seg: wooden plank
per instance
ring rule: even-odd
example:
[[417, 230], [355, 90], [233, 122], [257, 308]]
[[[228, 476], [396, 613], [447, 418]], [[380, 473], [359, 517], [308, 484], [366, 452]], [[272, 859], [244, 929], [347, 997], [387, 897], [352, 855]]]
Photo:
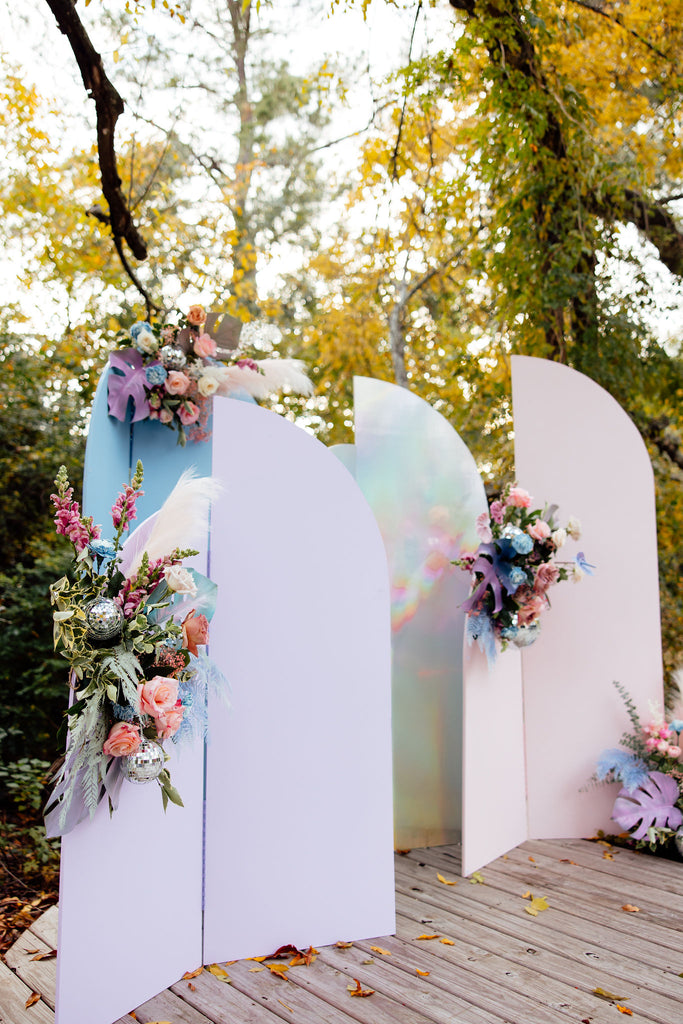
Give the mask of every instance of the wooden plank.
[[[397, 893], [414, 896], [416, 886], [421, 890], [420, 898], [425, 914], [422, 924], [432, 920], [433, 906], [446, 908], [456, 904], [465, 919], [476, 909], [481, 916], [494, 914], [501, 928], [511, 914], [516, 920], [522, 907], [521, 892], [509, 893], [490, 885], [477, 885], [461, 882], [457, 889], [443, 885], [436, 880], [437, 869], [429, 865], [422, 867], [415, 861], [402, 857], [395, 862]], [[590, 940], [599, 950], [623, 954], [626, 942], [625, 933], [592, 920], [588, 928], [584, 918], [575, 916], [576, 902], [552, 895], [553, 915], [542, 914], [534, 919], [534, 927], [543, 932], [551, 931], [561, 943], [564, 935], [584, 942]], [[630, 934], [628, 938], [628, 955], [639, 963], [662, 971], [667, 985], [671, 974], [676, 976], [680, 973], [682, 965], [680, 952], [658, 944], [652, 936], [646, 939]], [[624, 927], [628, 928], [630, 922], [624, 921]]]
[[[600, 988], [627, 996], [629, 1009], [637, 1010], [640, 1016], [665, 1024], [672, 1024], [683, 1003], [683, 985], [680, 978], [654, 978], [652, 970], [638, 973], [637, 964], [633, 964], [629, 980], [628, 964], [616, 974], [609, 970], [619, 958], [600, 955], [600, 951], [588, 947], [592, 957], [587, 957], [585, 947], [565, 936], [552, 949], [552, 942], [543, 941], [535, 927], [536, 920], [527, 917], [526, 928], [522, 920], [516, 935], [500, 934], [497, 917], [483, 925], [469, 918], [464, 929], [468, 943], [476, 944], [476, 950], [484, 949], [494, 954], [500, 954], [513, 963], [530, 969], [537, 975], [539, 984], [546, 984], [542, 979], [551, 979], [589, 994]], [[452, 937], [464, 923], [459, 908], [456, 913], [436, 909], [429, 930]], [[410, 918], [416, 929], [422, 927], [419, 916], [423, 904], [417, 903], [413, 898], [399, 895], [396, 906], [402, 918]], [[551, 909], [542, 912], [544, 916], [550, 916], [555, 912]]]
[[[287, 972], [288, 982], [274, 976], [267, 968], [263, 971], [249, 970], [262, 965], [242, 961], [229, 968], [231, 980], [235, 987], [256, 999], [265, 1000], [272, 1011], [288, 1021], [295, 1019], [297, 1024], [349, 1024], [349, 1020], [370, 1024], [426, 1024], [429, 1018], [406, 1007], [380, 992], [368, 998], [351, 997], [346, 985], [354, 983], [352, 976], [317, 960], [311, 967], [292, 968]], [[283, 1008], [283, 1004], [289, 1007], [289, 1011]]]
[[[410, 974], [398, 967], [389, 959], [370, 950], [369, 956], [367, 948], [354, 945], [349, 949], [340, 949], [334, 946], [321, 949], [319, 958], [332, 967], [360, 980], [362, 986], [371, 988], [400, 1000], [402, 1004], [425, 1014], [430, 1020], [444, 1024], [500, 1024], [504, 1020], [501, 1016], [473, 1007], [469, 1001], [428, 983], [414, 972]], [[372, 943], [384, 948], [384, 938]]]
[[172, 991], [166, 990], [149, 1000], [135, 1010], [136, 1018], [139, 1024], [148, 1024], [148, 1022], [165, 1021], [171, 1021], [175, 1024], [213, 1024], [213, 1019], [205, 1015], [184, 1001]]
[[33, 956], [38, 953], [48, 953], [54, 948], [45, 943], [29, 930], [19, 937], [5, 955], [6, 963], [18, 976], [22, 981], [34, 991], [39, 991], [44, 1002], [53, 1010], [55, 1006], [56, 974], [56, 958], [41, 960], [32, 960]]
[[58, 941], [58, 906], [54, 905], [46, 910], [41, 916], [32, 923], [29, 930], [51, 948], [56, 948]]
[[[581, 882], [570, 876], [565, 869], [578, 870], [571, 865], [557, 864], [554, 871], [540, 870], [525, 859], [520, 864], [511, 853], [483, 869], [481, 873], [487, 883], [508, 892], [520, 894], [528, 889], [539, 894], [552, 891], [556, 900], [562, 896], [563, 909], [582, 918], [588, 917], [614, 927], [628, 935], [635, 934], [653, 940], [678, 952], [681, 945], [679, 925], [680, 917], [648, 905], [646, 888], [645, 899], [636, 903], [641, 909], [641, 913], [630, 915], [626, 921], [620, 909], [627, 900], [627, 894], [614, 892], [608, 894], [587, 875], [586, 869], [581, 868]], [[409, 856], [419, 862], [431, 864], [441, 871], [456, 873], [459, 860], [445, 851], [449, 848], [434, 848], [413, 852]]]
[[671, 860], [642, 851], [634, 851], [621, 847], [583, 840], [528, 840], [519, 848], [532, 855], [537, 851], [550, 857], [570, 858], [583, 865], [594, 867], [599, 870], [608, 868], [611, 862], [603, 858], [605, 851], [609, 852], [618, 864], [618, 872], [622, 877], [640, 880], [647, 879], [648, 885], [665, 891], [683, 895], [683, 865], [681, 861]]
[[245, 996], [230, 984], [220, 982], [210, 974], [205, 972], [189, 982], [184, 980], [172, 985], [170, 991], [189, 1006], [200, 1012], [214, 1024], [277, 1024], [277, 1019], [268, 1008]]
[[10, 968], [0, 961], [0, 1024], [54, 1024], [54, 1012], [41, 1000], [27, 1009], [25, 1004], [32, 994], [32, 989], [25, 984]]

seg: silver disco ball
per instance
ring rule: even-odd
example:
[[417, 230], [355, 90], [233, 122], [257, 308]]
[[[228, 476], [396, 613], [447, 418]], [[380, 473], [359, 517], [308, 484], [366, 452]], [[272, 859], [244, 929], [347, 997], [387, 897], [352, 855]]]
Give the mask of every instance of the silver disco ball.
[[84, 608], [86, 619], [88, 639], [96, 643], [104, 643], [114, 639], [119, 636], [123, 628], [124, 618], [122, 610], [114, 600], [101, 596], [89, 602]]
[[175, 345], [165, 345], [160, 350], [159, 355], [165, 368], [169, 370], [180, 370], [184, 368], [187, 361], [187, 357], [184, 351], [179, 347]]
[[155, 780], [163, 769], [165, 761], [164, 751], [160, 745], [152, 741], [143, 738], [138, 749], [135, 753], [122, 758], [122, 773], [131, 782], [141, 784]]
[[517, 648], [523, 648], [529, 646], [534, 643], [540, 634], [541, 627], [538, 621], [528, 625], [518, 627], [518, 631], [511, 641]]

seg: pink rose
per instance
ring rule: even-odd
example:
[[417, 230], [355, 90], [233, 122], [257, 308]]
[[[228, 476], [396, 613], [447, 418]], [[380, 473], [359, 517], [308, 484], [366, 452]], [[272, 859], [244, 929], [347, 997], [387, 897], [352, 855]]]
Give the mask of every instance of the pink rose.
[[190, 306], [187, 316], [188, 323], [194, 326], [201, 326], [206, 320], [206, 313], [204, 307], [198, 304]]
[[209, 635], [208, 618], [202, 614], [196, 616], [193, 608], [183, 621], [182, 626], [183, 645], [188, 651], [196, 656], [198, 655], [198, 645], [204, 645], [208, 643]]
[[171, 423], [173, 419], [173, 415], [172, 411], [166, 408], [164, 408], [158, 413], [158, 417], [162, 424], [167, 424]]
[[682, 752], [681, 747], [677, 745], [671, 745], [668, 747], [667, 756], [674, 758], [679, 758]]
[[524, 508], [528, 508], [531, 504], [532, 499], [528, 492], [521, 488], [515, 486], [510, 489], [507, 498], [507, 504], [517, 507]]
[[194, 403], [188, 400], [183, 402], [178, 409], [177, 414], [183, 425], [189, 425], [193, 423], [198, 419], [200, 412], [199, 407]]
[[550, 536], [551, 532], [550, 526], [544, 521], [539, 519], [528, 527], [528, 533], [534, 540], [541, 541], [545, 540]]
[[164, 714], [157, 717], [155, 723], [158, 738], [162, 740], [168, 739], [178, 731], [183, 719], [184, 710], [179, 700], [174, 707]]
[[476, 519], [476, 531], [483, 543], [491, 543], [493, 539], [492, 532], [490, 526], [490, 520], [487, 512], [481, 512]]
[[559, 577], [559, 567], [553, 562], [548, 562], [540, 565], [537, 570], [534, 582], [534, 591], [538, 594], [545, 594], [548, 588], [556, 583]]
[[504, 521], [505, 507], [501, 501], [497, 500], [490, 505], [490, 514], [495, 523], [501, 524]]
[[204, 333], [198, 336], [194, 342], [194, 351], [197, 356], [201, 358], [211, 357], [215, 357], [217, 349], [216, 342], [208, 334]]
[[190, 384], [190, 380], [182, 371], [172, 371], [169, 372], [164, 384], [166, 390], [169, 394], [180, 395], [185, 394]]
[[138, 694], [141, 713], [150, 715], [155, 718], [167, 713], [175, 706], [178, 696], [178, 680], [163, 676], [156, 676], [143, 684], [138, 684]]
[[112, 727], [102, 748], [105, 755], [118, 757], [127, 756], [136, 752], [140, 746], [141, 740], [139, 729], [131, 724], [123, 721], [117, 723]]
[[546, 598], [537, 595], [533, 597], [521, 607], [517, 610], [518, 625], [521, 626], [529, 625], [537, 619], [546, 606]]

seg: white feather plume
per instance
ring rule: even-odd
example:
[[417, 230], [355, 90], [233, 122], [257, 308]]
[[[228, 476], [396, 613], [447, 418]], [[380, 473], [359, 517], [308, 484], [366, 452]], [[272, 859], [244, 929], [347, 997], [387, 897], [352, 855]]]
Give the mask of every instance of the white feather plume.
[[243, 389], [256, 400], [262, 400], [279, 391], [291, 392], [303, 395], [312, 395], [314, 387], [304, 370], [305, 364], [301, 359], [257, 359], [259, 372], [248, 366], [239, 366], [235, 364], [228, 367], [222, 367], [214, 374], [219, 382], [217, 394], [228, 395], [236, 390]]
[[144, 551], [148, 553], [150, 562], [168, 555], [176, 548], [201, 548], [205, 543], [208, 531], [210, 505], [218, 498], [222, 488], [220, 482], [211, 477], [198, 477], [193, 467], [183, 472], [174, 488], [162, 506], [146, 539], [141, 529], [140, 543], [136, 546], [134, 533], [127, 544], [137, 547], [130, 562], [124, 570], [126, 576], [131, 577], [138, 570]]

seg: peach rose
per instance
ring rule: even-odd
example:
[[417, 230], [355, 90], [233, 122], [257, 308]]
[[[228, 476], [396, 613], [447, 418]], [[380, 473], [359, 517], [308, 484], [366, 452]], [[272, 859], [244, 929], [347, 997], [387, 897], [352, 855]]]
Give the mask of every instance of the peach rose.
[[183, 425], [189, 425], [193, 423], [198, 419], [200, 411], [199, 407], [194, 403], [186, 399], [179, 407], [177, 411], [178, 416]]
[[188, 651], [196, 656], [198, 655], [198, 645], [204, 645], [208, 643], [209, 635], [208, 621], [205, 615], [195, 615], [195, 611], [193, 608], [183, 621], [182, 626], [183, 645]]
[[197, 304], [190, 306], [187, 316], [188, 323], [194, 326], [201, 326], [206, 320], [206, 312], [203, 306]]
[[171, 710], [175, 706], [178, 696], [178, 682], [170, 677], [156, 676], [152, 679], [147, 681], [143, 684], [138, 684], [138, 695], [141, 713], [150, 715], [155, 719]]
[[531, 497], [527, 491], [521, 488], [515, 486], [510, 489], [507, 499], [507, 504], [517, 507], [526, 508], [530, 506], [532, 501]]
[[550, 536], [551, 532], [550, 526], [544, 521], [539, 519], [528, 527], [528, 533], [534, 540], [541, 541], [545, 540]]
[[183, 372], [171, 370], [164, 383], [164, 387], [169, 394], [178, 395], [182, 395], [186, 393], [190, 384], [190, 379]]
[[529, 625], [537, 619], [546, 606], [546, 599], [540, 596], [536, 596], [531, 598], [528, 602], [518, 609], [517, 614], [519, 626]]
[[121, 721], [116, 723], [111, 729], [106, 740], [103, 745], [103, 751], [105, 755], [118, 757], [127, 756], [136, 752], [140, 746], [141, 738], [138, 727], [126, 722]]
[[159, 412], [158, 411], [157, 416], [163, 424], [168, 424], [172, 422], [173, 418], [173, 413], [168, 408], [164, 408]]
[[544, 594], [553, 585], [558, 581], [560, 571], [558, 566], [553, 562], [547, 562], [540, 565], [536, 571], [536, 575], [534, 581], [534, 591], [538, 594]]
[[158, 738], [162, 740], [168, 739], [178, 731], [183, 719], [184, 710], [179, 700], [174, 707], [164, 714], [157, 717], [155, 723]]
[[197, 356], [201, 358], [211, 357], [215, 357], [217, 349], [216, 342], [206, 333], [202, 333], [194, 340], [194, 351]]

